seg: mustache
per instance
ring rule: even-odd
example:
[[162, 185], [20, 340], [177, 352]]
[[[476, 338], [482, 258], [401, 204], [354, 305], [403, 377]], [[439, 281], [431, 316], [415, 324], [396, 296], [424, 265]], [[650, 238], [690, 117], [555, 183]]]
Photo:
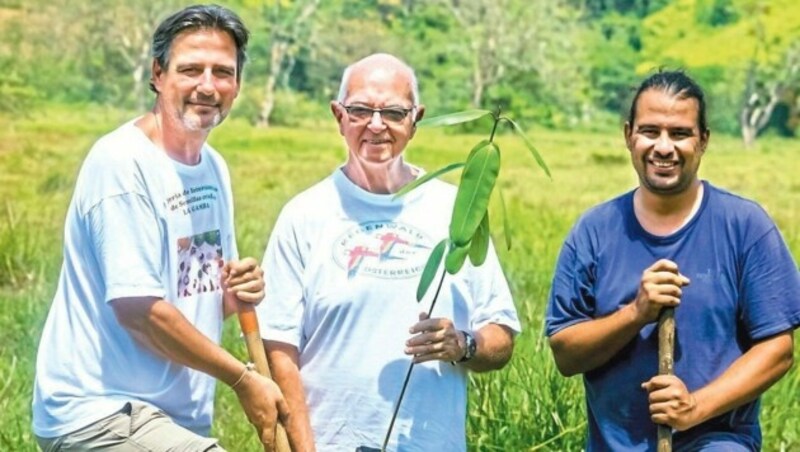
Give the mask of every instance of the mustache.
[[218, 102], [213, 95], [206, 95], [198, 94], [194, 97], [190, 97], [188, 100], [189, 103], [201, 105], [206, 106], [214, 107], [218, 106]]

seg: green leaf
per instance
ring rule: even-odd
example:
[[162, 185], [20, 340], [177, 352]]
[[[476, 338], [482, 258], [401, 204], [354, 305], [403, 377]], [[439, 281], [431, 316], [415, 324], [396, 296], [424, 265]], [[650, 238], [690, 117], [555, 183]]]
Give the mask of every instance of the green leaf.
[[471, 149], [465, 162], [470, 160], [478, 151], [484, 147], [489, 145], [490, 143], [489, 139], [484, 139], [477, 144]]
[[394, 199], [404, 195], [419, 186], [429, 181], [430, 180], [455, 169], [463, 167], [465, 164], [463, 161], [450, 164], [431, 173], [427, 173], [405, 186], [394, 195]]
[[466, 122], [472, 121], [493, 113], [488, 110], [479, 110], [468, 110], [424, 119], [416, 123], [421, 127], [432, 127], [453, 125]]
[[449, 251], [445, 259], [445, 270], [452, 275], [455, 275], [462, 267], [469, 253], [470, 247], [469, 243], [463, 246], [457, 246], [451, 242]]
[[429, 288], [434, 278], [441, 263], [448, 241], [447, 239], [444, 239], [435, 246], [430, 255], [421, 276], [416, 295], [417, 302], [420, 302]]
[[530, 151], [534, 158], [538, 164], [544, 171], [549, 178], [552, 179], [551, 174], [546, 164], [540, 154], [521, 128], [517, 123], [512, 120], [508, 118], [502, 118], [509, 122], [512, 126], [515, 131], [522, 139]]
[[503, 218], [504, 236], [507, 249], [510, 250], [512, 245], [512, 231], [509, 219], [508, 217], [506, 205], [502, 189], [500, 186], [497, 186], [497, 192], [499, 196], [500, 202], [501, 214]]
[[483, 218], [487, 210], [490, 196], [498, 175], [500, 167], [500, 157], [499, 150], [494, 143], [490, 143], [474, 152], [467, 160], [456, 195], [450, 226], [450, 239], [456, 246], [464, 246], [468, 244]]
[[489, 214], [487, 210], [482, 220], [471, 241], [469, 253], [469, 257], [472, 264], [476, 267], [480, 266], [485, 262], [488, 252], [490, 240], [490, 235]]

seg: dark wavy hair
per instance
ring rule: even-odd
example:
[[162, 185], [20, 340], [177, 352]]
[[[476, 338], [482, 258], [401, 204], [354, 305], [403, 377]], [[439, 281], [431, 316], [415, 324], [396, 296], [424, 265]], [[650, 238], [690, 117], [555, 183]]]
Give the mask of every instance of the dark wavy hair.
[[707, 133], [706, 104], [704, 90], [690, 77], [684, 72], [680, 70], [659, 70], [659, 72], [653, 74], [643, 81], [637, 90], [631, 103], [628, 119], [628, 123], [632, 125], [634, 123], [638, 99], [643, 92], [651, 89], [655, 89], [682, 99], [689, 99], [693, 98], [697, 100], [699, 106], [698, 111], [698, 126], [701, 133]]
[[[169, 63], [169, 56], [172, 44], [175, 38], [180, 34], [187, 31], [202, 30], [210, 29], [223, 31], [229, 34], [234, 41], [237, 49], [237, 81], [241, 81], [242, 70], [247, 59], [246, 49], [249, 38], [249, 31], [239, 17], [233, 11], [218, 5], [193, 5], [185, 8], [167, 17], [157, 28], [153, 35], [152, 48], [152, 56], [158, 63], [160, 67], [166, 69]], [[157, 92], [151, 80], [150, 85], [151, 91]]]

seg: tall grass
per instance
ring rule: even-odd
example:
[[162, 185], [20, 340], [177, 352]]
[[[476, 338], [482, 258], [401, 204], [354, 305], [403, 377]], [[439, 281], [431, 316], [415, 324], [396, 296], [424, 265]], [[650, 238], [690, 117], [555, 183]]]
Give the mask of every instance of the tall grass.
[[[500, 136], [504, 162], [500, 180], [512, 220], [512, 251], [504, 250], [502, 223], [496, 214], [492, 219], [496, 243], [524, 326], [510, 364], [503, 371], [471, 376], [467, 439], [472, 451], [581, 450], [586, 428], [581, 378], [565, 379], [558, 374], [542, 331], [542, 319], [553, 268], [561, 242], [577, 216], [590, 206], [633, 187], [636, 183], [620, 134], [558, 133], [533, 130], [531, 135], [553, 171], [553, 181], [546, 179], [514, 136]], [[78, 111], [54, 110], [34, 114], [28, 119], [0, 118], [0, 200], [0, 295], [0, 441], [0, 450], [36, 450], [30, 429], [30, 403], [36, 346], [58, 276], [63, 221], [77, 170], [92, 141], [127, 118], [124, 112], [90, 108]], [[344, 149], [333, 123], [318, 130], [271, 129], [263, 132], [233, 119], [212, 134], [212, 142], [225, 156], [232, 170], [240, 252], [260, 259], [278, 211], [290, 197], [327, 175], [344, 159]], [[764, 141], [757, 152], [742, 151], [736, 139], [715, 136], [702, 164], [702, 175], [716, 184], [760, 201], [778, 223], [797, 260], [800, 256], [800, 144], [796, 141]], [[800, 372], [795, 369], [765, 395], [762, 413], [765, 450], [800, 450]], [[406, 152], [409, 160], [430, 170], [460, 157], [482, 137], [457, 135], [422, 129]], [[214, 432], [228, 450], [259, 450], [258, 444], [231, 390], [219, 385]], [[246, 356], [235, 320], [226, 322], [223, 344], [244, 360]]]

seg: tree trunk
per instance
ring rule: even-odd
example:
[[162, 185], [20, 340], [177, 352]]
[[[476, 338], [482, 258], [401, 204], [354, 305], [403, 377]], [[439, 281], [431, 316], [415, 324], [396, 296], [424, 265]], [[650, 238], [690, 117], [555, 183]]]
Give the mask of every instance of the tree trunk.
[[149, 90], [144, 87], [149, 85], [149, 80], [147, 77], [148, 70], [151, 60], [151, 45], [149, 40], [145, 40], [141, 45], [138, 57], [137, 57], [133, 72], [134, 76], [134, 93], [137, 107], [137, 111], [144, 111], [146, 108], [147, 92]]
[[288, 49], [288, 43], [281, 41], [273, 41], [270, 52], [271, 56], [270, 61], [270, 70], [265, 85], [264, 97], [257, 123], [257, 127], [269, 128], [270, 119], [275, 103], [275, 89], [277, 81], [280, 76], [284, 58]]
[[[307, 0], [295, 18], [287, 17], [280, 12], [281, 8], [280, 2], [275, 4], [276, 11], [270, 28], [271, 32], [270, 40], [272, 44], [270, 48], [270, 63], [268, 76], [264, 86], [265, 90], [260, 112], [256, 125], [265, 128], [269, 127], [271, 117], [276, 101], [275, 97], [276, 87], [282, 80], [282, 74], [288, 69], [284, 67], [288, 57], [293, 65], [293, 56], [292, 52], [297, 51], [290, 48], [290, 42], [304, 42], [308, 33], [308, 22], [318, 7], [320, 0]], [[281, 23], [281, 17], [289, 22]]]
[[740, 124], [745, 148], [750, 149], [754, 146], [758, 135], [768, 124], [774, 110], [780, 100], [780, 93], [782, 89], [779, 83], [775, 83], [766, 93], [767, 98], [766, 100], [756, 92], [752, 93], [743, 107], [740, 117]]
[[481, 59], [480, 50], [476, 44], [473, 44], [473, 88], [472, 103], [473, 107], [477, 109], [481, 107], [482, 98], [484, 87], [484, 78], [482, 72]]
[[144, 65], [139, 65], [134, 68], [132, 76], [133, 76], [133, 94], [136, 106], [138, 112], [141, 112], [145, 110], [144, 85]]
[[750, 149], [754, 146], [757, 133], [753, 128], [746, 124], [742, 124], [741, 126], [743, 142], [745, 149]]

